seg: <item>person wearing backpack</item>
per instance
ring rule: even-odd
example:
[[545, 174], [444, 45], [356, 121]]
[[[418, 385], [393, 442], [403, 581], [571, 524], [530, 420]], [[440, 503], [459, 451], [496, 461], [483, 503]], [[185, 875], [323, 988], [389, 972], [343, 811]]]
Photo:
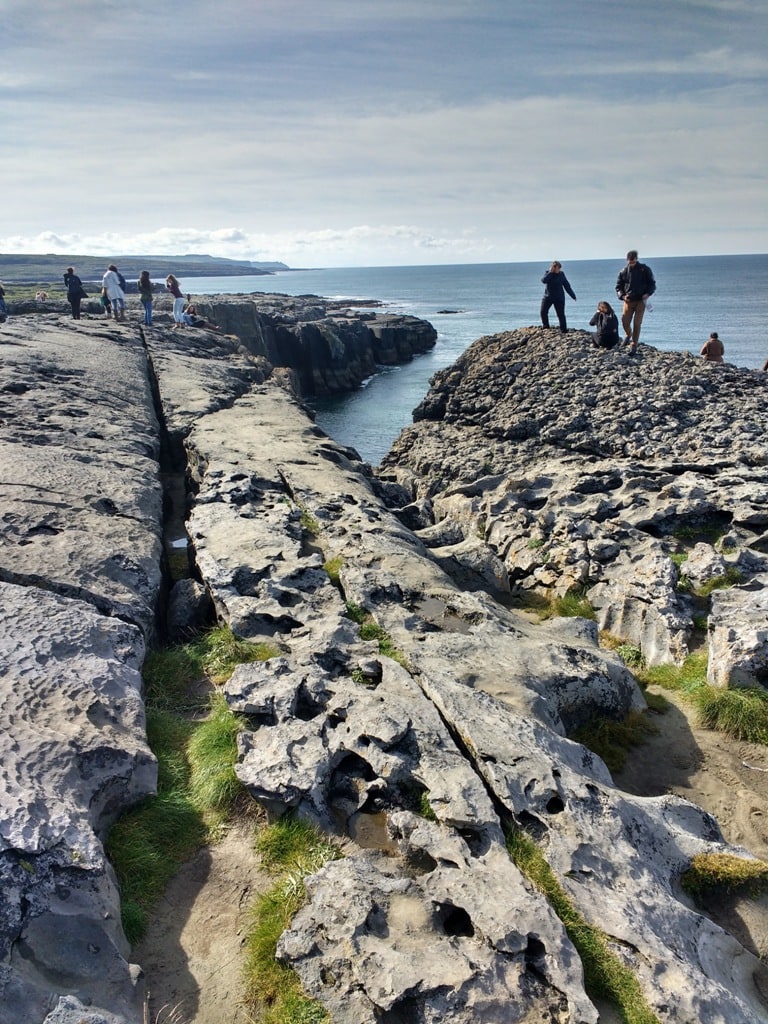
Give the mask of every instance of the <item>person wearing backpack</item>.
[[72, 309], [72, 317], [75, 319], [81, 319], [81, 302], [82, 298], [87, 298], [87, 294], [84, 289], [80, 278], [75, 272], [74, 267], [68, 267], [64, 275], [64, 283], [67, 290], [67, 300], [70, 304]]
[[630, 343], [629, 354], [633, 355], [637, 349], [641, 326], [647, 301], [656, 289], [656, 283], [651, 268], [647, 265], [639, 262], [637, 250], [630, 250], [626, 255], [627, 265], [619, 272], [616, 284], [616, 294], [623, 303], [622, 322], [626, 343]]

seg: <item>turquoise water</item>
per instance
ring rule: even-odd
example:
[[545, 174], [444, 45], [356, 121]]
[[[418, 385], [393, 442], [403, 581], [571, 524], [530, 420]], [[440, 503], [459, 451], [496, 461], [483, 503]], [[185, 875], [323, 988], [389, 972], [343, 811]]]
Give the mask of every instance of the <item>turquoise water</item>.
[[[432, 322], [439, 334], [435, 349], [403, 366], [384, 368], [352, 395], [315, 401], [318, 424], [339, 442], [356, 448], [362, 457], [375, 465], [380, 461], [425, 394], [432, 374], [452, 362], [478, 337], [537, 323], [543, 286], [540, 280], [549, 265], [541, 263], [349, 268], [280, 272], [268, 277], [194, 278], [181, 285], [196, 294], [262, 291], [384, 301], [390, 311], [408, 313]], [[727, 362], [758, 370], [768, 357], [768, 255], [655, 258], [641, 256], [654, 270], [658, 288], [643, 322], [641, 341], [665, 350], [698, 352], [711, 331], [717, 330], [724, 342]], [[566, 301], [568, 327], [586, 328], [599, 300], [607, 300], [618, 310], [614, 287], [623, 259], [567, 262], [563, 268], [576, 294], [578, 302]], [[553, 333], [553, 343], [568, 344]]]

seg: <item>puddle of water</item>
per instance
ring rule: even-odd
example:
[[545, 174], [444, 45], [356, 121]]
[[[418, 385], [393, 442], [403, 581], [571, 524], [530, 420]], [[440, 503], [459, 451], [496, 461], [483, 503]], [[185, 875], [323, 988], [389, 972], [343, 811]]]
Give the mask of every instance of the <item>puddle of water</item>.
[[375, 813], [356, 812], [348, 821], [348, 831], [351, 839], [359, 846], [366, 849], [376, 849], [395, 854], [397, 848], [389, 836], [387, 830], [387, 815], [384, 811]]
[[415, 604], [415, 611], [427, 621], [445, 631], [469, 634], [470, 630], [470, 624], [450, 612], [446, 604], [437, 598], [427, 597]]

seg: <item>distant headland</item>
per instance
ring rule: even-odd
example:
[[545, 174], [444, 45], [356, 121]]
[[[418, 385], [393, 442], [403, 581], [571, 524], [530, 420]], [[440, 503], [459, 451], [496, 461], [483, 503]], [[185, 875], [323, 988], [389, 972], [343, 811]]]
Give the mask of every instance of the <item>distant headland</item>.
[[108, 256], [37, 254], [0, 254], [0, 280], [7, 283], [46, 283], [59, 278], [67, 266], [74, 265], [83, 281], [96, 281], [101, 279], [109, 262], [115, 262], [126, 277], [137, 277], [141, 270], [148, 269], [153, 276], [170, 273], [187, 277], [246, 276], [268, 275], [278, 271], [291, 270], [286, 264], [276, 261], [261, 262], [220, 258], [204, 254], [172, 255], [116, 255]]

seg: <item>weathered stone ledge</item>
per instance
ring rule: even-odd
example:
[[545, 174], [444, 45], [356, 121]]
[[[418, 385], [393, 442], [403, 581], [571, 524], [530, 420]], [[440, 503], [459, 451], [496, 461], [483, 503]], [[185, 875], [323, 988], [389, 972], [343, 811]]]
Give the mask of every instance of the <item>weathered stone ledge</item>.
[[[376, 481], [355, 453], [326, 438], [268, 364], [219, 334], [153, 329], [144, 340], [135, 327], [54, 318], [4, 326], [0, 389], [15, 409], [0, 426], [7, 467], [2, 483], [3, 626], [0, 719], [7, 746], [0, 767], [4, 796], [0, 821], [0, 1022], [88, 1024], [134, 1024], [142, 1019], [142, 987], [120, 929], [117, 896], [100, 841], [114, 815], [152, 790], [154, 765], [143, 735], [139, 669], [163, 594], [159, 414], [173, 446], [183, 445], [192, 491], [187, 527], [195, 568], [220, 618], [245, 637], [272, 639], [282, 654], [271, 662], [239, 667], [224, 689], [231, 708], [245, 716], [237, 772], [246, 787], [273, 812], [291, 807], [341, 836], [347, 855], [308, 880], [309, 901], [281, 941], [280, 953], [339, 1024], [382, 1021], [550, 1020], [597, 1023], [599, 1014], [585, 993], [580, 961], [559, 919], [510, 862], [503, 831], [512, 822], [536, 835], [559, 882], [585, 918], [606, 931], [661, 1021], [744, 1024], [765, 1019], [766, 967], [725, 931], [697, 910], [680, 888], [680, 876], [695, 852], [730, 851], [712, 817], [680, 798], [634, 798], [618, 792], [601, 760], [565, 735], [593, 714], [617, 717], [644, 704], [633, 679], [617, 658], [599, 648], [593, 623], [561, 619], [540, 626], [455, 583], [431, 548], [387, 509], [403, 485]], [[395, 659], [361, 638], [348, 610], [353, 604], [372, 615], [398, 653]], [[500, 555], [470, 560], [474, 570], [507, 572]], [[427, 799], [434, 821], [415, 813]]]

